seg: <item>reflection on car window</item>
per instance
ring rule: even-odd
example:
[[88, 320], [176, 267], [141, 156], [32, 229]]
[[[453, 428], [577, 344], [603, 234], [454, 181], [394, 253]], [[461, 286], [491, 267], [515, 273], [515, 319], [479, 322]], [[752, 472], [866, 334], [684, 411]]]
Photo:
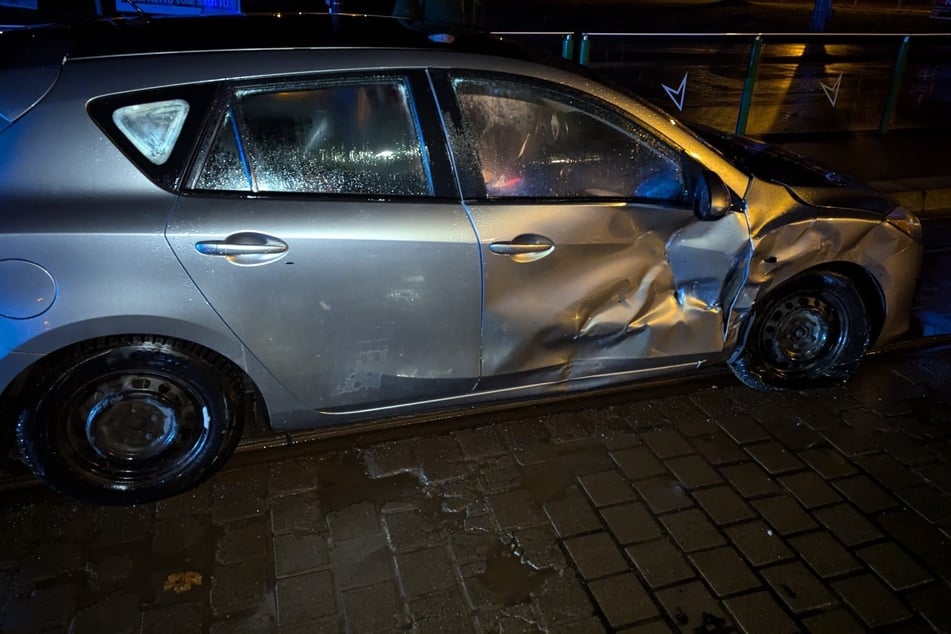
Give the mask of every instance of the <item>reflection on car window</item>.
[[536, 87], [501, 81], [459, 78], [453, 82], [466, 129], [466, 135], [475, 149], [489, 197], [593, 198], [606, 197], [638, 198], [681, 202], [687, 198], [681, 158], [676, 150], [630, 123], [572, 98]]
[[411, 107], [407, 87], [400, 80], [376, 80], [357, 84], [336, 84], [313, 88], [274, 91], [242, 90], [236, 93], [233, 123], [229, 114], [222, 123], [195, 186], [203, 189], [346, 194], [397, 195], [427, 195], [431, 193], [430, 179], [426, 169], [415, 115]]
[[219, 190], [251, 190], [250, 172], [239, 151], [237, 129], [232, 114], [229, 108], [217, 133], [210, 153], [196, 182], [196, 187], [200, 189]]

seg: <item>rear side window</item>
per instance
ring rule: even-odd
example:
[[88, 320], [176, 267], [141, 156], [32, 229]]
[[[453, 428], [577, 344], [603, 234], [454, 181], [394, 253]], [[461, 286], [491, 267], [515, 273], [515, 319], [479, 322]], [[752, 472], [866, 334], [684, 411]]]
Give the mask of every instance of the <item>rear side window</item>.
[[236, 91], [219, 125], [194, 181], [194, 188], [203, 190], [404, 196], [432, 195], [432, 188], [427, 159], [409, 89], [403, 79], [383, 78], [292, 87], [247, 88]]
[[189, 110], [189, 103], [181, 98], [126, 106], [113, 110], [112, 120], [115, 125], [144, 157], [155, 165], [162, 165], [168, 160], [179, 137]]
[[251, 190], [251, 179], [250, 172], [246, 164], [242, 159], [243, 154], [238, 147], [238, 134], [234, 118], [230, 109], [226, 113], [215, 134], [213, 144], [195, 183], [197, 189], [236, 191]]

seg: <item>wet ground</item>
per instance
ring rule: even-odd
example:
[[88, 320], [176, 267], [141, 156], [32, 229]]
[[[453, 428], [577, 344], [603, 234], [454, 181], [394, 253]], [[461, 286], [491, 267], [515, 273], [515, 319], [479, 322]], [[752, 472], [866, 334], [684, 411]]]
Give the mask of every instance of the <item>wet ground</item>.
[[890, 352], [870, 359], [850, 384], [833, 389], [768, 395], [752, 392], [724, 375], [547, 406], [241, 454], [218, 477], [190, 493], [158, 504], [127, 508], [88, 508], [34, 486], [4, 493], [0, 561], [0, 631], [7, 632], [533, 632], [672, 631], [749, 632], [948, 631], [951, 627], [951, 384], [951, 346]]
[[951, 213], [923, 219], [925, 250], [925, 265], [918, 280], [913, 311], [913, 328], [907, 337], [912, 338], [919, 336], [942, 336], [951, 334], [951, 278], [948, 274], [951, 269]]

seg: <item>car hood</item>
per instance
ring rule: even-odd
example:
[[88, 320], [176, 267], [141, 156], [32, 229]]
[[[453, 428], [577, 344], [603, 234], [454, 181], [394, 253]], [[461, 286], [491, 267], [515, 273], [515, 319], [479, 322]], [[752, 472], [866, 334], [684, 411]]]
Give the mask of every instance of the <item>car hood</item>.
[[895, 207], [893, 202], [850, 176], [830, 169], [804, 156], [775, 145], [723, 132], [703, 126], [692, 126], [695, 132], [741, 170], [760, 179], [785, 186], [793, 196], [802, 202], [815, 207], [842, 209], [856, 209], [884, 216]]

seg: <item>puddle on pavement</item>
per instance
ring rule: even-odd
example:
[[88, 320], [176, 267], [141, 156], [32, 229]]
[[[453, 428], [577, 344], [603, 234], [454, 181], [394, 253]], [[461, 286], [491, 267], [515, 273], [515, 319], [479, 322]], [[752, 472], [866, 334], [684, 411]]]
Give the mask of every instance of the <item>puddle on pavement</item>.
[[[415, 473], [402, 473], [374, 479], [369, 475], [361, 451], [341, 452], [317, 464], [318, 494], [322, 506], [329, 513], [355, 504], [368, 502], [380, 509], [392, 502], [408, 502], [421, 513], [441, 516], [445, 522], [451, 514], [441, 509], [442, 496], [424, 486]], [[485, 572], [476, 577], [498, 597], [499, 604], [509, 607], [528, 601], [532, 593], [554, 574], [554, 570], [537, 568], [523, 558], [521, 548], [516, 539], [497, 541], [487, 548]], [[572, 473], [576, 460], [572, 459], [574, 452], [566, 449], [557, 461], [527, 466], [523, 469], [522, 480], [537, 503], [559, 498], [574, 479]]]
[[540, 505], [563, 497], [566, 491], [575, 481], [576, 476], [581, 473], [597, 472], [611, 467], [610, 458], [603, 444], [595, 440], [584, 440], [552, 446], [553, 453], [549, 461], [526, 465], [521, 468], [521, 484], [529, 493], [533, 501]]
[[571, 481], [571, 473], [561, 465], [548, 463], [541, 463], [523, 466], [521, 478], [522, 484], [528, 491], [533, 501], [539, 504], [557, 499], [562, 496], [564, 491]]
[[419, 478], [412, 473], [401, 473], [381, 478], [374, 479], [369, 476], [361, 453], [351, 451], [338, 453], [333, 457], [319, 462], [317, 466], [318, 496], [325, 511], [336, 511], [358, 503], [370, 502], [380, 509], [385, 503], [420, 497], [421, 489]]
[[521, 558], [517, 541], [508, 546], [501, 543], [495, 543], [486, 560], [486, 571], [477, 577], [482, 583], [496, 594], [503, 605], [509, 607], [528, 601], [532, 592], [538, 588], [551, 576], [555, 574], [551, 569], [537, 569]]

